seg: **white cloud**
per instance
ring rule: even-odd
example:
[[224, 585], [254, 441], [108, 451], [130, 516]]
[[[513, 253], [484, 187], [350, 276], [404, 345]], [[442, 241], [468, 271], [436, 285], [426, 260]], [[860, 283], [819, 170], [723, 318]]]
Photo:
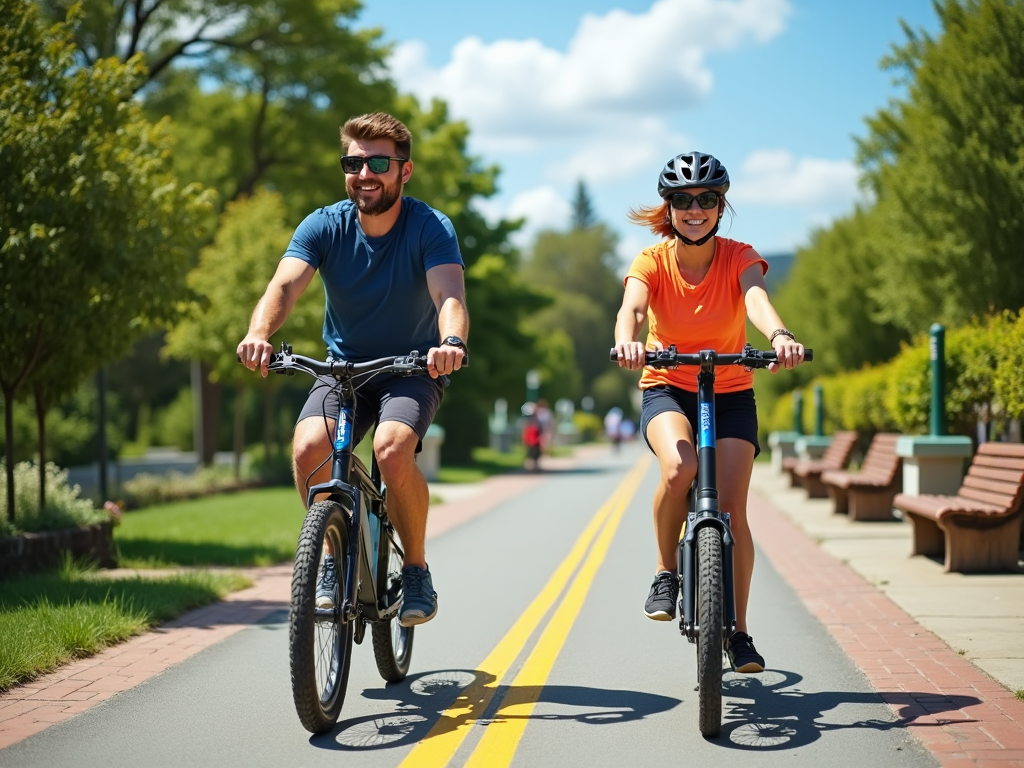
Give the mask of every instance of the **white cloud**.
[[526, 247], [532, 243], [537, 232], [544, 229], [565, 229], [571, 218], [571, 204], [552, 186], [542, 186], [527, 190], [515, 196], [504, 210], [489, 210], [484, 213], [492, 220], [499, 217], [510, 219], [525, 218], [525, 225], [513, 235], [513, 240], [519, 247]]
[[808, 206], [832, 209], [837, 205], [848, 206], [859, 197], [857, 167], [850, 160], [829, 160], [809, 157], [797, 158], [787, 150], [759, 150], [750, 154], [741, 165], [739, 174], [733, 173], [729, 197], [735, 202], [760, 204], [772, 206]]
[[602, 16], [585, 15], [565, 52], [548, 48], [537, 40], [499, 40], [489, 44], [476, 37], [467, 37], [453, 47], [450, 61], [439, 69], [429, 67], [426, 46], [417, 40], [398, 45], [388, 65], [400, 86], [425, 100], [437, 96], [447, 100], [454, 117], [469, 120], [482, 149], [509, 149], [517, 146], [525, 150], [552, 138], [589, 134], [610, 115], [638, 119], [668, 114], [697, 103], [710, 93], [713, 77], [705, 62], [708, 53], [733, 49], [749, 41], [764, 42], [779, 33], [790, 10], [787, 0], [657, 0], [646, 12], [635, 14], [616, 9]]
[[616, 120], [606, 127], [606, 134], [590, 140], [564, 160], [550, 165], [547, 171], [549, 178], [556, 181], [574, 180], [581, 179], [591, 185], [621, 181], [638, 173], [650, 176], [653, 168], [660, 168], [661, 164], [678, 151], [678, 147], [688, 144], [690, 140], [682, 134], [670, 130], [663, 120], [653, 118], [632, 120]]

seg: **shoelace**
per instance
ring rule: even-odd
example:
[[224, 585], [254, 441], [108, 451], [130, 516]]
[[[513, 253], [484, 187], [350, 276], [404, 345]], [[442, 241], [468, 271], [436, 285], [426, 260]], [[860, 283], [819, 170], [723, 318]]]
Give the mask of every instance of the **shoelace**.
[[654, 587], [654, 596], [659, 597], [674, 598], [674, 581], [670, 574], [663, 574], [656, 579]]
[[410, 570], [403, 572], [403, 590], [406, 595], [412, 595], [417, 597], [424, 596], [424, 582], [427, 572], [422, 570]]
[[323, 560], [320, 583], [325, 585], [329, 579], [331, 583], [336, 580], [335, 573], [335, 565], [333, 557], [328, 557]]

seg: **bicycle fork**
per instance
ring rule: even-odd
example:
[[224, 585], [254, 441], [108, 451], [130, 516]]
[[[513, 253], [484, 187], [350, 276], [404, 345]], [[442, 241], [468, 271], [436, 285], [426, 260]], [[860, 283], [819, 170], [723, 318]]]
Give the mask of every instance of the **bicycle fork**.
[[680, 575], [682, 595], [679, 605], [680, 630], [690, 643], [696, 643], [701, 631], [696, 615], [696, 591], [698, 560], [696, 552], [697, 533], [699, 529], [709, 525], [718, 529], [722, 537], [723, 547], [723, 587], [724, 595], [723, 638], [730, 636], [736, 629], [736, 613], [733, 568], [733, 551], [734, 541], [731, 530], [729, 513], [711, 509], [698, 512], [691, 502], [683, 538], [679, 543], [677, 568]]

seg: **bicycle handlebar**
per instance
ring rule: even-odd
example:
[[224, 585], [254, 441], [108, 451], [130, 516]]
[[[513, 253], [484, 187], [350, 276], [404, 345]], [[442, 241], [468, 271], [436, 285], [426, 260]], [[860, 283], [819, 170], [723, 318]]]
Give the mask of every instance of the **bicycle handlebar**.
[[[409, 355], [384, 357], [374, 360], [359, 363], [341, 359], [323, 361], [293, 353], [290, 345], [282, 342], [280, 351], [271, 354], [268, 370], [278, 374], [293, 375], [296, 370], [312, 374], [336, 377], [349, 377], [370, 372], [396, 373], [408, 376], [424, 374], [428, 373], [426, 357], [413, 350]], [[468, 367], [468, 354], [462, 360], [462, 367]]]
[[[645, 365], [656, 368], [672, 367], [682, 365], [692, 365], [699, 366], [703, 364], [702, 356], [709, 352], [715, 365], [740, 365], [753, 369], [767, 368], [770, 364], [778, 362], [777, 353], [755, 349], [748, 344], [741, 353], [719, 353], [709, 350], [699, 353], [679, 353], [673, 344], [666, 350], [650, 351], [645, 352]], [[813, 360], [813, 351], [805, 348], [804, 361], [809, 362]], [[610, 351], [610, 361], [618, 362], [618, 351], [613, 347]]]

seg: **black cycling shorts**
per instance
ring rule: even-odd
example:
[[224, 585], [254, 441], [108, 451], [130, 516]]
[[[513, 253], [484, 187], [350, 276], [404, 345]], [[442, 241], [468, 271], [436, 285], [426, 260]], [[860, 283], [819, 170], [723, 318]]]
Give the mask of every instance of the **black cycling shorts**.
[[[716, 439], [729, 438], [739, 438], [750, 442], [755, 448], [755, 458], [760, 452], [755, 398], [752, 388], [741, 391], [715, 394]], [[695, 439], [698, 433], [697, 393], [668, 385], [657, 385], [643, 391], [640, 428], [646, 442], [648, 425], [655, 415], [668, 411], [679, 412], [686, 416], [691, 426]]]
[[[352, 446], [358, 445], [374, 423], [396, 421], [405, 424], [414, 430], [421, 441], [442, 401], [444, 388], [449, 380], [445, 375], [434, 379], [426, 375], [408, 376], [386, 374], [375, 376], [356, 390], [355, 420]], [[338, 383], [333, 377], [318, 376], [298, 417], [297, 422], [309, 418], [328, 418], [336, 422], [340, 409], [340, 399], [331, 389]], [[418, 453], [421, 448], [421, 443], [416, 446]]]

